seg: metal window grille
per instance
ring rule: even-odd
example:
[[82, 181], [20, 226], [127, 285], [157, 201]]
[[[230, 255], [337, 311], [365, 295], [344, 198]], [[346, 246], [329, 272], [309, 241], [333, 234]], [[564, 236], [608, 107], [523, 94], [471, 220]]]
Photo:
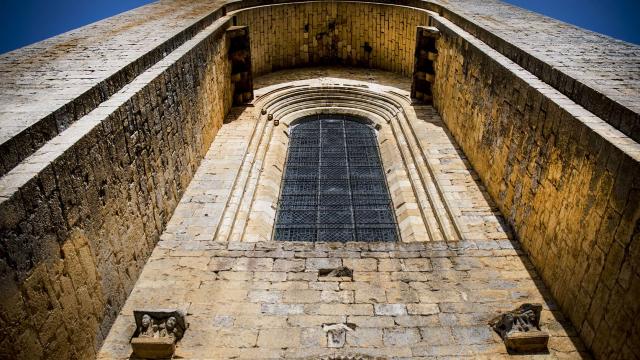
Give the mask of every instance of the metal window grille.
[[384, 173], [381, 164], [375, 131], [370, 127], [351, 117], [338, 115], [322, 115], [304, 118], [292, 128], [284, 178], [279, 201], [274, 236], [275, 240], [290, 241], [397, 241], [397, 226]]

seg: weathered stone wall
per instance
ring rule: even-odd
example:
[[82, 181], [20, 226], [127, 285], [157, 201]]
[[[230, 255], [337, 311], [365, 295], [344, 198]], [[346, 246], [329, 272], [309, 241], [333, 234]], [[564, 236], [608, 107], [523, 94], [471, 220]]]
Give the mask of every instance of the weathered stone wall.
[[555, 299], [577, 328], [587, 347], [599, 358], [637, 358], [640, 354], [640, 333], [634, 321], [639, 315], [640, 299], [640, 171], [638, 145], [608, 124], [580, 107], [563, 95], [449, 22], [442, 19], [434, 22], [443, 34], [437, 44], [439, 55], [437, 61], [434, 94], [435, 105], [509, 223], [514, 229]]
[[[637, 95], [640, 88], [640, 52], [637, 45], [627, 43], [537, 14], [498, 0], [477, 1], [459, 0], [395, 0], [392, 5], [376, 5], [354, 2], [347, 6], [343, 3], [336, 4], [308, 3], [306, 7], [322, 12], [320, 16], [309, 15], [306, 11], [298, 12], [293, 5], [270, 6], [250, 11], [256, 20], [253, 27], [262, 30], [271, 37], [263, 37], [269, 53], [267, 63], [274, 59], [274, 70], [287, 66], [305, 65], [305, 53], [313, 64], [325, 64], [329, 63], [362, 65], [382, 54], [375, 49], [391, 49], [376, 63], [386, 70], [399, 70], [385, 65], [398, 60], [403, 64], [402, 73], [406, 75], [405, 58], [397, 49], [408, 49], [412, 53], [413, 47], [406, 48], [404, 40], [414, 40], [414, 28], [406, 28], [407, 23], [415, 26], [413, 16], [420, 16], [424, 10], [433, 11], [456, 24], [559, 91], [636, 141], [640, 140], [640, 101]], [[364, 25], [368, 31], [356, 34], [337, 30], [332, 32], [328, 24], [345, 14], [351, 19], [343, 23], [358, 31]], [[245, 0], [227, 5], [231, 9], [268, 4], [279, 4], [291, 2], [287, 0]], [[327, 44], [334, 43], [337, 51], [349, 45], [357, 50], [350, 55], [327, 56]], [[299, 28], [311, 20], [319, 26], [305, 38]], [[376, 42], [370, 57], [362, 52], [363, 41], [371, 42], [374, 37]], [[286, 50], [281, 47], [284, 42], [288, 48], [291, 41], [297, 46]], [[323, 35], [317, 45], [314, 41], [314, 35]], [[282, 15], [274, 21], [269, 15], [275, 13]], [[336, 17], [333, 8], [339, 9]], [[344, 12], [348, 7], [354, 11]]]
[[[279, 187], [281, 171], [273, 172], [274, 158], [285, 156], [287, 143], [279, 137], [295, 114], [287, 115], [276, 101], [292, 98], [280, 90], [321, 86], [330, 89], [338, 84], [360, 90], [371, 89], [370, 97], [391, 92], [409, 102], [410, 79], [394, 73], [364, 69], [331, 68], [290, 69], [255, 78], [256, 106], [234, 110], [217, 135], [209, 151], [193, 179], [98, 354], [98, 359], [125, 359], [131, 352], [129, 342], [135, 327], [132, 310], [149, 306], [166, 307], [183, 306], [188, 313], [189, 328], [176, 348], [176, 359], [325, 359], [342, 358], [511, 360], [499, 335], [488, 324], [489, 320], [527, 300], [544, 304], [541, 324], [550, 334], [548, 355], [535, 355], [527, 358], [577, 359], [589, 357], [568, 320], [558, 310], [520, 245], [502, 230], [502, 218], [462, 154], [431, 105], [408, 104], [406, 122], [411, 123], [441, 185], [466, 215], [459, 220], [475, 234], [468, 241], [376, 242], [322, 243], [258, 240], [265, 229], [247, 227], [234, 241], [234, 226], [268, 207], [257, 204], [267, 186]], [[323, 324], [350, 324], [343, 347], [331, 348]], [[326, 274], [343, 266], [353, 271], [352, 275], [336, 276]], [[281, 120], [278, 126], [261, 114], [263, 109]], [[378, 117], [378, 108], [362, 109], [362, 115]], [[274, 134], [270, 141], [261, 141], [272, 127]], [[259, 172], [258, 187], [254, 192], [253, 176]], [[394, 175], [386, 171], [391, 184], [398, 185]], [[225, 230], [231, 236], [214, 239]], [[379, 137], [392, 131], [381, 127]], [[312, 100], [300, 108], [313, 108]], [[391, 141], [380, 140], [383, 147]], [[385, 170], [393, 167], [386, 162]]]
[[[171, 9], [186, 6], [179, 2], [168, 2], [163, 14], [176, 28], [152, 41], [149, 29], [163, 24], [163, 20], [145, 27], [145, 36], [124, 20], [116, 30], [106, 25], [82, 41], [54, 41], [56, 48], [67, 49], [73, 59], [51, 63], [42, 52], [38, 61], [12, 72], [8, 90], [26, 98], [7, 97], [10, 106], [37, 103], [50, 114], [61, 106], [95, 95], [88, 108], [74, 108], [73, 116], [49, 118], [50, 131], [41, 131], [18, 157], [2, 152], [3, 173], [32, 153], [0, 181], [0, 357], [91, 358], [104, 337], [156, 241], [215, 134], [230, 103], [225, 44], [199, 33], [187, 46], [163, 56], [217, 17], [212, 2], [186, 10], [185, 17]], [[481, 2], [497, 13], [486, 14], [475, 2], [439, 1], [451, 9], [438, 9], [434, 3], [406, 0], [405, 4], [435, 9], [522, 66], [525, 70], [444, 20], [439, 25], [444, 32], [437, 69], [436, 106], [522, 242], [546, 283], [589, 347], [599, 357], [606, 358], [614, 352], [624, 357], [640, 357], [638, 328], [631, 320], [639, 315], [640, 280], [638, 144], [562, 95], [569, 96], [631, 137], [637, 134], [637, 111], [631, 115], [607, 104], [614, 98], [630, 110], [637, 100], [636, 49], [595, 38], [600, 47], [617, 49], [605, 72], [590, 65], [602, 63], [596, 56], [578, 66], [573, 65], [591, 46], [577, 29], [566, 35], [566, 29], [551, 21], [536, 23], [537, 16], [517, 17], [492, 1]], [[411, 75], [416, 25], [427, 25], [427, 12], [411, 8], [369, 3], [316, 2], [246, 9], [237, 13], [237, 25], [250, 25], [255, 75], [282, 68], [312, 65], [349, 65], [385, 69], [406, 76]], [[115, 42], [136, 43], [141, 63], [133, 69], [106, 59], [120, 57], [122, 46], [87, 47], [99, 37], [109, 38], [117, 32], [136, 37], [114, 37]], [[87, 95], [63, 91], [94, 69], [91, 85], [102, 84]], [[37, 121], [43, 115], [29, 106], [17, 112], [2, 111], [11, 122], [19, 113]], [[85, 117], [88, 111], [153, 63], [152, 67]], [[554, 72], [568, 47], [575, 50], [572, 60], [560, 73]], [[65, 80], [49, 75], [63, 72], [70, 62], [78, 72]], [[185, 225], [199, 237], [204, 224], [193, 221]], [[103, 88], [113, 71], [121, 74], [113, 87]], [[210, 179], [216, 175], [207, 173], [201, 187], [209, 196]], [[536, 24], [536, 31], [517, 37], [515, 33]], [[547, 49], [544, 44], [564, 40], [562, 48]], [[620, 75], [610, 69], [622, 69], [629, 80], [620, 85]], [[534, 36], [540, 49], [523, 47]], [[45, 142], [78, 118], [59, 138]], [[3, 63], [4, 79], [15, 64]], [[574, 75], [597, 84], [572, 82]], [[147, 53], [145, 46], [153, 42], [157, 50]], [[531, 76], [533, 72], [559, 91]], [[74, 60], [92, 58], [81, 66]], [[59, 89], [51, 102], [51, 89]], [[189, 20], [174, 24], [175, 17]], [[52, 72], [41, 72], [44, 63]], [[163, 43], [173, 36], [179, 41]], [[196, 213], [188, 205], [185, 213]]]
[[25, 47], [0, 56], [0, 72], [3, 78], [0, 87], [0, 175], [5, 174], [48, 141], [66, 129], [71, 124], [95, 108], [151, 66], [220, 17], [223, 12], [221, 8], [214, 12], [216, 0], [185, 0], [177, 7], [169, 2], [157, 2]]
[[462, 0], [437, 0], [443, 7], [436, 9], [442, 16], [456, 24], [568, 97], [636, 141], [640, 140], [640, 47], [608, 36], [583, 29], [521, 8], [499, 0], [472, 1]]
[[326, 2], [310, 2], [252, 8], [240, 11], [236, 15], [238, 25], [248, 25], [250, 30], [253, 71], [255, 76], [280, 69], [303, 66], [332, 65], [343, 65], [376, 68], [395, 72], [407, 76], [412, 75], [416, 26], [428, 24], [428, 12], [406, 7], [370, 3]]
[[62, 134], [2, 178], [0, 188], [0, 284], [0, 358], [48, 359], [93, 358], [106, 335], [186, 187], [211, 143], [231, 103], [227, 44], [219, 28], [211, 26], [160, 61], [91, 113], [79, 120]]

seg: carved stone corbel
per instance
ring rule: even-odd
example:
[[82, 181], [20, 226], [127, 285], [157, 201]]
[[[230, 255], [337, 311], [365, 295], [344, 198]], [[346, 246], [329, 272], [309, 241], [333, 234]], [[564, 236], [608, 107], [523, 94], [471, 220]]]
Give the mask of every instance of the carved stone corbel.
[[547, 350], [549, 335], [546, 331], [541, 330], [540, 325], [540, 317], [542, 309], [542, 304], [534, 304], [526, 303], [515, 309], [501, 315], [491, 320], [489, 324], [502, 338], [508, 350], [516, 352], [542, 352]]
[[131, 342], [133, 353], [136, 357], [150, 359], [162, 359], [171, 358], [175, 350], [176, 342], [182, 338], [188, 326], [186, 322], [186, 315], [183, 311], [177, 310], [134, 310], [134, 317], [136, 324], [136, 330], [133, 335]]

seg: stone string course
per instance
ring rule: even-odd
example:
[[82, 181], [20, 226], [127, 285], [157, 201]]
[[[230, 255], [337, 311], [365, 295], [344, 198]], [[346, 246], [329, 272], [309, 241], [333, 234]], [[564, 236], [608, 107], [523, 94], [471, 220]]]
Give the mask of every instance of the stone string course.
[[509, 223], [513, 228], [560, 306], [576, 326], [587, 347], [599, 358], [640, 358], [640, 331], [633, 320], [640, 315], [640, 154], [640, 146], [600, 119], [576, 105], [563, 95], [446, 20], [440, 18], [436, 22], [443, 34], [437, 45], [439, 52], [436, 68], [437, 79], [434, 91], [435, 106]]
[[199, 34], [139, 77], [100, 107], [76, 122], [62, 135], [46, 145], [0, 180], [0, 255], [0, 291], [0, 358], [36, 359], [93, 358], [136, 280], [143, 266], [221, 124], [231, 104], [229, 78], [220, 74], [228, 74], [227, 48], [217, 24]]

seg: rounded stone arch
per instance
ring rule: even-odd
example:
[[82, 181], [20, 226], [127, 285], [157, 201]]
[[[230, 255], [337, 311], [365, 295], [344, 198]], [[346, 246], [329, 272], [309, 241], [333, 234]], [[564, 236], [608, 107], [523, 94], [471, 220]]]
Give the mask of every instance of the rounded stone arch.
[[312, 117], [323, 115], [341, 115], [347, 117], [345, 120], [355, 122], [371, 127], [375, 131], [376, 122], [371, 120], [365, 116], [352, 115], [348, 114], [343, 114], [337, 113], [333, 111], [329, 112], [314, 112], [314, 114], [301, 117], [298, 117], [293, 120], [288, 122], [289, 127], [293, 128], [298, 125], [308, 122], [319, 120], [320, 119], [312, 119]]
[[[406, 49], [413, 49], [416, 39], [416, 26], [429, 26], [431, 16], [437, 16], [437, 7], [429, 3], [422, 4], [425, 8], [394, 2], [375, 1], [371, 2], [353, 1], [280, 1], [267, 4], [255, 4], [250, 2], [230, 10], [228, 14], [233, 16], [237, 25], [248, 26], [251, 42], [252, 71], [254, 76], [259, 76], [279, 70], [307, 66], [322, 66], [340, 64], [352, 67], [373, 68], [397, 73], [406, 76], [412, 76], [414, 64], [414, 52]], [[397, 26], [383, 36], [376, 37], [373, 30], [385, 27], [385, 22], [404, 25]], [[285, 32], [289, 33], [288, 42], [274, 41], [274, 37]], [[316, 41], [314, 45], [309, 40], [327, 36], [331, 41]]]
[[355, 108], [335, 107], [318, 107], [314, 108], [310, 108], [303, 110], [291, 112], [283, 116], [279, 122], [288, 127], [296, 126], [300, 119], [311, 116], [322, 115], [343, 115], [362, 120], [362, 122], [370, 126], [378, 133], [382, 126], [387, 123], [386, 119], [378, 114]]
[[331, 114], [344, 115], [361, 119], [374, 129], [398, 227], [399, 241], [405, 242], [441, 240], [434, 235], [437, 226], [427, 220], [425, 201], [416, 193], [424, 186], [416, 175], [410, 156], [406, 155], [407, 142], [395, 127], [394, 122], [400, 117], [406, 116], [403, 106], [409, 104], [409, 100], [393, 94], [360, 86], [306, 86], [302, 84], [280, 84], [280, 88], [269, 89], [264, 95], [258, 96], [254, 104], [262, 114], [259, 121], [265, 121], [263, 140], [268, 148], [261, 169], [260, 177], [247, 216], [247, 224], [242, 238], [246, 241], [271, 241], [273, 237], [273, 230], [276, 219], [276, 212], [282, 181], [291, 128], [302, 118], [315, 115]]

